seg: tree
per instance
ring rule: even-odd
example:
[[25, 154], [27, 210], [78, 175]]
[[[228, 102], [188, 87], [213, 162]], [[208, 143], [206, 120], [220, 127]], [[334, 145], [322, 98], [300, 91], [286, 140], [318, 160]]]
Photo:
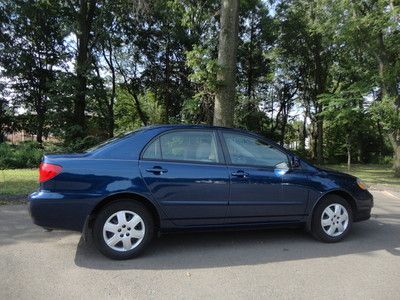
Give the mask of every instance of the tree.
[[214, 125], [232, 127], [233, 125], [234, 110], [236, 95], [235, 89], [236, 65], [237, 58], [236, 57], [237, 50], [238, 30], [239, 0], [221, 0], [221, 17], [220, 21], [221, 25], [219, 36], [218, 64], [217, 77], [217, 81], [218, 85], [215, 99], [214, 112]]
[[350, 172], [352, 157], [351, 159], [352, 146], [363, 133], [362, 131], [363, 127], [363, 121], [366, 116], [363, 105], [363, 96], [358, 89], [357, 86], [352, 86], [348, 89], [343, 91], [338, 91], [333, 94], [324, 94], [319, 97], [325, 108], [321, 114], [324, 116], [327, 121], [330, 121], [329, 125], [342, 129], [342, 133], [345, 137], [345, 142], [347, 158], [347, 167]]
[[235, 107], [235, 124], [250, 130], [266, 133], [260, 124], [265, 123], [268, 118], [264, 112], [260, 111], [260, 102], [267, 102], [272, 99], [266, 96], [266, 92], [271, 84], [271, 79], [275, 71], [271, 57], [271, 54], [276, 37], [276, 28], [272, 18], [269, 15], [267, 6], [263, 1], [255, 0], [247, 0], [240, 3], [239, 25], [238, 62], [237, 83], [238, 81], [238, 102]]
[[6, 88], [7, 84], [4, 82], [0, 82], [0, 143], [3, 143], [5, 141], [5, 137], [6, 133], [10, 133], [12, 130], [12, 116], [14, 112], [14, 108], [10, 105], [9, 96], [9, 89]]
[[75, 127], [74, 132], [75, 137], [83, 138], [86, 134], [86, 123], [85, 116], [86, 104], [87, 88], [89, 72], [91, 69], [91, 51], [93, 46], [94, 36], [92, 28], [95, 17], [96, 11], [97, 0], [71, 0], [67, 2], [69, 3], [67, 15], [72, 19], [71, 29], [74, 33], [76, 37], [76, 42], [77, 48], [75, 56], [76, 84], [72, 123]]
[[[398, 26], [400, 17], [398, 1], [383, 0], [375, 1], [372, 0], [356, 2], [348, 0], [343, 0], [339, 1], [327, 1], [327, 4], [337, 17], [334, 24], [338, 24], [339, 19], [342, 25], [337, 32], [347, 41], [347, 47], [352, 47], [359, 51], [367, 54], [375, 63], [375, 71], [369, 66], [363, 66], [363, 70], [374, 73], [369, 77], [373, 80], [370, 87], [370, 94], [374, 97], [374, 102], [371, 110], [375, 119], [386, 133], [390, 141], [393, 148], [393, 166], [396, 176], [400, 176], [400, 95], [399, 91], [400, 73], [400, 55], [398, 50], [398, 46], [400, 42], [400, 31]], [[374, 93], [374, 89], [378, 89], [378, 93]]]
[[57, 72], [61, 68], [66, 57], [64, 39], [66, 35], [59, 12], [60, 6], [54, 3], [45, 1], [31, 1], [18, 0], [1, 5], [1, 13], [4, 17], [4, 21], [1, 26], [1, 41], [2, 55], [0, 55], [0, 64], [4, 68], [3, 75], [8, 78], [14, 105], [18, 105], [29, 113], [34, 113], [34, 121], [26, 129], [35, 134], [38, 142], [42, 143], [45, 132], [48, 111], [51, 106], [51, 97], [55, 94], [54, 84]]
[[[332, 32], [325, 31], [326, 11], [326, 7], [321, 0], [306, 1], [304, 0], [293, 0], [283, 2], [278, 6], [277, 13], [277, 17], [281, 23], [281, 26], [278, 43], [278, 53], [281, 57], [281, 60], [290, 63], [289, 67], [297, 70], [291, 74], [297, 74], [299, 82], [299, 88], [298, 95], [302, 100], [306, 117], [311, 120], [310, 133], [312, 138], [311, 143], [311, 148], [312, 158], [321, 164], [323, 160], [323, 116], [321, 113], [324, 109], [322, 104], [319, 100], [319, 96], [327, 92], [330, 82], [329, 71], [333, 63], [334, 51], [336, 49], [332, 43]], [[292, 81], [297, 80], [294, 77]]]
[[187, 4], [183, 8], [183, 23], [189, 33], [189, 38], [191, 42], [191, 48], [186, 53], [185, 61], [190, 73], [189, 78], [194, 95], [184, 100], [182, 114], [182, 121], [190, 123], [205, 123], [211, 125], [213, 122], [214, 102], [217, 86], [217, 67], [218, 45], [218, 22], [219, 0], [209, 1], [205, 0], [199, 1], [189, 1], [176, 1]]

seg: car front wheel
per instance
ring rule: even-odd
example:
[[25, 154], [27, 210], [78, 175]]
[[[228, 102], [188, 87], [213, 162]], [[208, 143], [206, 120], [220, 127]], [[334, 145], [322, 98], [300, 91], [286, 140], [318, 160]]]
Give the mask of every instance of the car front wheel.
[[320, 201], [314, 212], [312, 222], [312, 233], [315, 238], [324, 242], [337, 242], [343, 239], [349, 232], [351, 228], [353, 220], [351, 207], [345, 199], [335, 195], [329, 195]]
[[93, 235], [95, 243], [100, 252], [106, 256], [113, 259], [128, 259], [138, 256], [146, 247], [152, 239], [154, 232], [154, 223], [151, 215], [145, 207], [140, 202], [124, 201], [119, 201], [106, 206], [97, 216], [93, 228]]

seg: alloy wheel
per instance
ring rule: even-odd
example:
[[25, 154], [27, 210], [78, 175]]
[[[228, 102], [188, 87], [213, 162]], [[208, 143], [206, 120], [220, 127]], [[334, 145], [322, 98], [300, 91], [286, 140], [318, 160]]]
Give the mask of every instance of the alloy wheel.
[[342, 205], [337, 203], [333, 203], [326, 207], [323, 212], [321, 216], [321, 225], [325, 233], [331, 237], [335, 237], [339, 236], [345, 232], [349, 224], [349, 216], [346, 208]]
[[122, 210], [116, 212], [109, 217], [104, 224], [103, 229], [103, 237], [105, 242], [107, 246], [116, 251], [124, 252], [129, 251], [136, 248], [142, 241], [145, 235], [145, 225], [143, 219], [137, 214], [131, 211], [127, 210]]

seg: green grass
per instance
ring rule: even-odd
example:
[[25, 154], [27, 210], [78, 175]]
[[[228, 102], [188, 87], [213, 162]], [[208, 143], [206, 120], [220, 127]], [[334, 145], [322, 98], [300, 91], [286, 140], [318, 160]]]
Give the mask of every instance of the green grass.
[[342, 164], [340, 165], [325, 165], [324, 167], [332, 169], [353, 175], [358, 177], [370, 185], [382, 184], [389, 185], [400, 185], [400, 178], [394, 177], [394, 173], [390, 165], [380, 165], [370, 164], [362, 165], [358, 164], [352, 165], [350, 171], [347, 171], [347, 165]]
[[37, 188], [38, 184], [38, 169], [8, 169], [6, 170], [0, 170], [0, 200], [3, 198], [8, 198], [11, 196], [15, 196], [26, 195], [32, 192]]

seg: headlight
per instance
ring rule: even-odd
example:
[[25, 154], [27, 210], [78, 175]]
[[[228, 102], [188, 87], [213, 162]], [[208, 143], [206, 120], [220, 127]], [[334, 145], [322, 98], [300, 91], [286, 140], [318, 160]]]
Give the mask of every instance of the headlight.
[[357, 184], [361, 189], [366, 190], [367, 190], [368, 186], [367, 188], [367, 185], [358, 178], [357, 179]]

